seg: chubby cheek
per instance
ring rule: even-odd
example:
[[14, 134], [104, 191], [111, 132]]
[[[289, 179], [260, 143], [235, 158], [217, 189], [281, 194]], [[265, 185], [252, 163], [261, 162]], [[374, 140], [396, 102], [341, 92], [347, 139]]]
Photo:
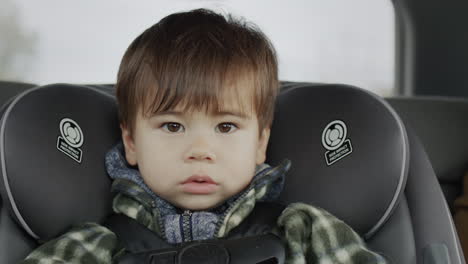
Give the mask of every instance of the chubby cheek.
[[226, 161], [225, 165], [226, 169], [225, 171], [229, 174], [226, 180], [233, 189], [238, 189], [235, 191], [239, 191], [249, 184], [253, 177], [255, 172], [256, 160], [256, 151], [255, 144], [254, 140], [246, 141], [234, 143], [226, 152]]
[[152, 140], [148, 140], [139, 142], [137, 156], [139, 169], [142, 176], [145, 181], [153, 191], [158, 192], [158, 190], [164, 190], [170, 187], [172, 182], [177, 179], [177, 170], [180, 166], [179, 158], [177, 158], [177, 154], [176, 145], [171, 147], [166, 143], [162, 141]]

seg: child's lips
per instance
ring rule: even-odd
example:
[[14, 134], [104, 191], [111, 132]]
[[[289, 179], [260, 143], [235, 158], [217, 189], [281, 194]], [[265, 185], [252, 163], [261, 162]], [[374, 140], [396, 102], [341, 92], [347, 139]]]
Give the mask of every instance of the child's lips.
[[218, 183], [216, 182], [210, 177], [206, 175], [193, 175], [181, 183], [182, 187], [182, 190], [187, 193], [194, 194], [210, 194], [216, 191], [217, 187], [218, 187]]
[[201, 183], [202, 182], [206, 183], [217, 184], [212, 178], [207, 175], [201, 175], [195, 174], [197, 175], [193, 175], [181, 183], [183, 184], [193, 182]]

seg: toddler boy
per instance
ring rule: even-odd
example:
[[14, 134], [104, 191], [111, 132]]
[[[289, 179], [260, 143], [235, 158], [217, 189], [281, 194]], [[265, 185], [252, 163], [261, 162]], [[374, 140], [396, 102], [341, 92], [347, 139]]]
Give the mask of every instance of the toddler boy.
[[[250, 24], [203, 9], [193, 11], [169, 15], [137, 37], [129, 47], [121, 62], [116, 87], [123, 144], [117, 144], [106, 156], [106, 167], [113, 182], [112, 191], [116, 193], [113, 203], [113, 212], [130, 217], [171, 244], [225, 237], [249, 215], [258, 201], [273, 201], [280, 193], [290, 162], [285, 160], [275, 167], [264, 164], [273, 116], [275, 101], [279, 87], [276, 55], [273, 46], [260, 30]], [[287, 263], [386, 263], [382, 257], [368, 250], [361, 239], [350, 227], [321, 209], [297, 202], [288, 206], [281, 214], [271, 231], [282, 239], [286, 247]], [[21, 263], [113, 263], [127, 254], [126, 248], [122, 247], [115, 233], [103, 226], [93, 223], [85, 223], [36, 249]]]

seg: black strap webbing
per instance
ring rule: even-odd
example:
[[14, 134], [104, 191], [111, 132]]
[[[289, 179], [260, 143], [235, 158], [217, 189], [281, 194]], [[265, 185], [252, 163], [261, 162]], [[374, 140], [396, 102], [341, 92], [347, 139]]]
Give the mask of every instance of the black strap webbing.
[[[126, 252], [131, 254], [121, 259], [120, 263], [139, 263], [147, 260], [147, 256], [142, 253], [162, 249], [169, 249], [174, 248], [175, 252], [164, 252], [171, 260], [166, 263], [170, 263], [177, 252], [175, 248], [180, 245], [172, 245], [163, 240], [159, 235], [140, 224], [136, 220], [121, 214], [115, 214], [110, 216], [104, 224], [117, 235], [119, 243], [119, 248], [125, 248]], [[243, 222], [232, 230], [225, 239], [229, 240], [247, 237], [255, 237], [270, 233], [272, 229], [276, 226], [276, 222], [282, 211], [284, 210], [285, 206], [277, 203], [259, 202], [255, 206], [255, 208]], [[274, 251], [278, 251], [275, 247]]]
[[142, 225], [135, 220], [125, 215], [121, 214], [112, 214], [106, 221], [104, 225], [116, 234], [119, 242], [119, 248], [124, 248], [128, 251], [134, 253], [138, 253], [154, 249], [167, 248], [173, 247], [172, 245], [163, 240], [159, 235]]

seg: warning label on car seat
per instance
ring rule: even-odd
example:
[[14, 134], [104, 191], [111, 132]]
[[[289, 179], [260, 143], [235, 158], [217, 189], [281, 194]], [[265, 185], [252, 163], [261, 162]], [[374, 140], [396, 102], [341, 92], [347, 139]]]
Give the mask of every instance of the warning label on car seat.
[[352, 153], [352, 148], [350, 140], [346, 140], [343, 145], [339, 148], [335, 150], [331, 151], [327, 151], [325, 154], [327, 165], [330, 165], [344, 157]]
[[352, 153], [353, 149], [352, 150], [351, 140], [346, 138], [347, 134], [347, 128], [344, 122], [340, 120], [336, 120], [329, 123], [325, 128], [322, 134], [322, 143], [324, 148], [328, 150], [325, 154], [325, 159], [328, 166], [329, 166], [343, 158]]
[[82, 131], [78, 124], [74, 120], [67, 118], [63, 118], [60, 123], [60, 128], [61, 136], [58, 136], [57, 143], [57, 149], [65, 154], [80, 164], [82, 160], [82, 151], [79, 147], [83, 144], [84, 140]]

